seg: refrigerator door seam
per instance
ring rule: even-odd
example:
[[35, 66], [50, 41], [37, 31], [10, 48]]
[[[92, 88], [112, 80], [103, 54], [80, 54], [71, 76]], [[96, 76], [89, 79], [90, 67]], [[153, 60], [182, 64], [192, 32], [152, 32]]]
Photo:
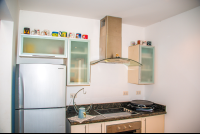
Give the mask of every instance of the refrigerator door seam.
[[14, 109], [17, 110], [33, 110], [46, 109], [57, 109], [61, 108], [59, 109], [65, 108], [67, 107], [52, 107], [50, 108], [24, 108]]

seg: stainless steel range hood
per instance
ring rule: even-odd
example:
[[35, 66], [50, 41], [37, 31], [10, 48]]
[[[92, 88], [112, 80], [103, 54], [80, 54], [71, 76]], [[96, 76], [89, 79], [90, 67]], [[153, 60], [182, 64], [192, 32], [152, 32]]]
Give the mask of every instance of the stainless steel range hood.
[[104, 18], [100, 20], [100, 35], [99, 56], [100, 58], [101, 59], [90, 62], [91, 66], [92, 65], [99, 63], [103, 63], [120, 64], [124, 64], [128, 66], [141, 66], [142, 64], [133, 60], [127, 58], [123, 58], [121, 57], [122, 53], [122, 18], [115, 17], [109, 16], [105, 16]]

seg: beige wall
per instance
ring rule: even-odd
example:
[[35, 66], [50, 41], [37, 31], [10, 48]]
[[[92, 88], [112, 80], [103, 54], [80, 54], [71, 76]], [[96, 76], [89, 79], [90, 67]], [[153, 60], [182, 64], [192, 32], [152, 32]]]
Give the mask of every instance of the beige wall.
[[[77, 104], [99, 103], [127, 101], [134, 99], [144, 99], [144, 86], [140, 85], [128, 84], [128, 69], [125, 65], [107, 64], [98, 64], [91, 66], [91, 86], [75, 86], [67, 87], [67, 92], [66, 96], [67, 106], [71, 101], [70, 94], [75, 93], [79, 90], [84, 87], [87, 92], [86, 96], [85, 94], [79, 93], [76, 99]], [[88, 34], [88, 36], [91, 41], [90, 52], [90, 61], [99, 59], [99, 44], [100, 24], [100, 20], [89, 19], [76, 17], [45, 13], [26, 11], [21, 10], [19, 18], [19, 36], [23, 31], [23, 27], [29, 27], [32, 29], [39, 29], [41, 30], [48, 29], [51, 31], [60, 31], [60, 30], [68, 32], [81, 33]], [[128, 47], [131, 41], [135, 41], [139, 38], [140, 39], [144, 39], [144, 28], [135, 26], [127, 25], [122, 24], [122, 55], [124, 58], [128, 58]], [[58, 59], [53, 59], [31, 58], [21, 58], [17, 55], [17, 63], [45, 63], [62, 64], [64, 60]], [[123, 91], [129, 91], [129, 95], [123, 97]], [[141, 95], [136, 95], [137, 90], [141, 91]]]
[[11, 131], [11, 101], [12, 77], [12, 40], [13, 26], [13, 22], [11, 21], [7, 21], [1, 20], [1, 34], [0, 54], [0, 64], [1, 62], [0, 71], [0, 104], [1, 108], [0, 113], [0, 132], [3, 133], [10, 133]]
[[200, 98], [200, 57], [200, 7], [198, 7], [193, 9], [157, 23], [152, 25], [145, 28], [145, 36], [146, 40], [151, 40], [154, 47], [155, 45], [155, 84], [150, 86], [145, 86], [145, 98], [159, 103], [167, 105], [167, 112], [165, 120], [165, 132], [168, 133], [196, 133], [200, 132], [200, 126], [199, 128], [200, 120], [200, 104], [199, 106]]
[[16, 54], [15, 55], [16, 50], [18, 25], [19, 12], [18, 5], [18, 0], [2, 0], [4, 4], [3, 8], [1, 8], [1, 12], [5, 12], [4, 16], [1, 21], [0, 38], [0, 64], [1, 62], [0, 71], [0, 108], [1, 106], [0, 115], [0, 133], [8, 133], [12, 132], [12, 123], [13, 119], [12, 112], [13, 112], [12, 107], [13, 109], [12, 103], [13, 99], [12, 95], [12, 91], [14, 87], [14, 71], [15, 67], [16, 59], [15, 60]]

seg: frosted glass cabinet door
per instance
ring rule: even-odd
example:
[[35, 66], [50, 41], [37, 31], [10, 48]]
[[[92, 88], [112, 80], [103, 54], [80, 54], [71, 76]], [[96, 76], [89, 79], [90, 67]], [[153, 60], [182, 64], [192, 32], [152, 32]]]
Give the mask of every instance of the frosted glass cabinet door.
[[140, 69], [140, 84], [147, 84], [154, 83], [154, 47], [146, 46], [141, 46], [140, 51], [140, 62], [141, 62], [143, 66]]
[[28, 35], [22, 34], [21, 36], [21, 40], [19, 52], [19, 56], [39, 57], [43, 57], [60, 58], [67, 58], [67, 43], [68, 39], [66, 38], [60, 37], [46, 36], [32, 35]]
[[90, 83], [90, 64], [89, 55], [90, 41], [85, 39], [69, 39], [68, 52], [68, 64], [67, 77], [68, 75], [67, 81], [67, 85], [89, 85]]

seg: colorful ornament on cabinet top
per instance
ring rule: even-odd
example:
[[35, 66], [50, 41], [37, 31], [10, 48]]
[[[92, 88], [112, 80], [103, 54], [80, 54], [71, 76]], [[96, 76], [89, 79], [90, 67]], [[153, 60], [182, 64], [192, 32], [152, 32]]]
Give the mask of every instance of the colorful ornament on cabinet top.
[[24, 27], [24, 34], [30, 34], [30, 28], [26, 27]]
[[58, 32], [54, 31], [52, 32], [52, 36], [57, 37], [58, 37]]

